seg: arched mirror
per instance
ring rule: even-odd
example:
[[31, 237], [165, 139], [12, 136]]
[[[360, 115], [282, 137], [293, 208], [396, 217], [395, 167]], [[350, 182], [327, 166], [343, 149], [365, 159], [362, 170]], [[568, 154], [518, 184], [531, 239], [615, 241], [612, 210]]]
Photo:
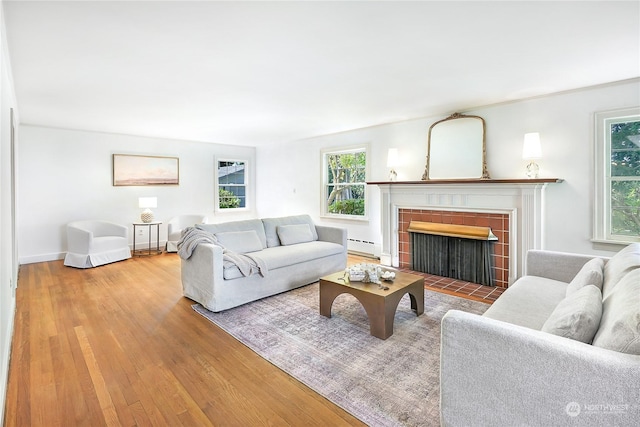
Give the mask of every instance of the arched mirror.
[[422, 180], [453, 179], [490, 179], [486, 162], [485, 129], [485, 123], [482, 117], [455, 113], [449, 117], [434, 123], [429, 129], [426, 165]]

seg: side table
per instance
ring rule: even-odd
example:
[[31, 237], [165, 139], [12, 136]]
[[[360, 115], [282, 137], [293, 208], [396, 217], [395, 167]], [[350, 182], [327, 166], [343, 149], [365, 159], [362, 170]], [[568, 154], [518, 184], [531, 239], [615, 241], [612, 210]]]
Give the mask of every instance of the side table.
[[[163, 252], [159, 246], [159, 226], [163, 223], [159, 221], [157, 222], [151, 222], [147, 223], [141, 222], [133, 222], [133, 249], [132, 254], [135, 256], [147, 256], [160, 254]], [[148, 232], [148, 244], [147, 249], [136, 250], [136, 235], [137, 227], [145, 227], [146, 225]], [[156, 244], [155, 249], [151, 246], [152, 238], [152, 226], [156, 226]]]

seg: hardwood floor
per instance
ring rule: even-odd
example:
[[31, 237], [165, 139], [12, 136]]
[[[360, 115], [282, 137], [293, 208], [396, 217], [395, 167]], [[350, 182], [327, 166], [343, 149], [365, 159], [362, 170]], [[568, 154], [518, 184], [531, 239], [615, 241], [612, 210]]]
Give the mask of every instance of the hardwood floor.
[[138, 425], [179, 426], [297, 425], [314, 426], [364, 425], [355, 418], [257, 355], [191, 309], [192, 302], [181, 295], [180, 264], [177, 254], [163, 254], [158, 256], [133, 259], [87, 270], [64, 267], [61, 261], [23, 265], [20, 269], [17, 293], [17, 307], [4, 421], [6, 426], [134, 426]]
[[[4, 425], [9, 426], [208, 426], [298, 425], [311, 426], [364, 426], [360, 421], [266, 361], [191, 309], [193, 302], [182, 296], [179, 256], [165, 253], [157, 256], [136, 258], [96, 268], [83, 270], [67, 267], [60, 261], [24, 265], [20, 267], [16, 300], [17, 307], [11, 357]], [[444, 286], [426, 276], [426, 288], [489, 302], [485, 297], [473, 296], [476, 288], [465, 282]], [[378, 262], [369, 258], [349, 254], [349, 265], [362, 262]]]

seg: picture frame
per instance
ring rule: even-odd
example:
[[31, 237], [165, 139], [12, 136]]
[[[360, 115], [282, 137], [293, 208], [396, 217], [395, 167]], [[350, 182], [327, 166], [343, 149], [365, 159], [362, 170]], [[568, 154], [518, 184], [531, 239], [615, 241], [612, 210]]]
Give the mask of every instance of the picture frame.
[[112, 154], [112, 166], [113, 186], [145, 186], [168, 185], [179, 185], [179, 157], [155, 156], [124, 154]]

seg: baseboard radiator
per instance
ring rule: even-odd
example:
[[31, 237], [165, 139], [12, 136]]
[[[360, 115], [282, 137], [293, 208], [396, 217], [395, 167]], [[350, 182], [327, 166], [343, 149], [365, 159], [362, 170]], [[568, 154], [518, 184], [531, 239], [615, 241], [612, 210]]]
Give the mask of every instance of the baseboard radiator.
[[377, 248], [374, 242], [356, 239], [348, 238], [347, 241], [347, 248], [348, 252], [365, 256], [376, 257]]

